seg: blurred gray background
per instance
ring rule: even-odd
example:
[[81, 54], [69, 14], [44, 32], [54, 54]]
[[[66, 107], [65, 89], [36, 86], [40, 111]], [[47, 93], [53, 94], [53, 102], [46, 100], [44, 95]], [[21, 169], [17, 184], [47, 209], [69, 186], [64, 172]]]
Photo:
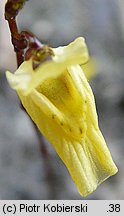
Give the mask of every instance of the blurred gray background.
[[[18, 23], [21, 30], [28, 29], [36, 34], [40, 40], [49, 44], [55, 47], [59, 45], [65, 45], [80, 35], [85, 37], [91, 54], [95, 58], [97, 74], [91, 82], [92, 89], [95, 95], [99, 119], [100, 127], [103, 133], [113, 157], [119, 169], [118, 174], [107, 180], [93, 193], [84, 199], [124, 199], [124, 108], [124, 12], [124, 0], [62, 0], [31, 0], [26, 3], [25, 7], [18, 17]], [[4, 21], [4, 5], [6, 1], [2, 0], [0, 8], [0, 199], [83, 199], [79, 194], [68, 172], [50, 144], [44, 139], [52, 158], [45, 160], [41, 154], [38, 139], [31, 122], [25, 112], [20, 109], [19, 101], [15, 92], [11, 90], [6, 80], [5, 75], [6, 70], [14, 71], [16, 68], [16, 61], [14, 52], [10, 40], [10, 35], [6, 21]]]

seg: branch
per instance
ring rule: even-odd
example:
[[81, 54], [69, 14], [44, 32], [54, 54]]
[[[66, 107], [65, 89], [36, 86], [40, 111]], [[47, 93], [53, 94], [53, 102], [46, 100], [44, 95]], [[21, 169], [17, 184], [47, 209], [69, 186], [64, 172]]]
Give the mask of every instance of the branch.
[[8, 22], [11, 34], [11, 37], [12, 43], [14, 47], [14, 51], [16, 52], [17, 62], [18, 68], [20, 65], [24, 60], [24, 50], [27, 46], [27, 42], [24, 37], [21, 36], [18, 30], [17, 24], [16, 21], [16, 17], [21, 9], [22, 9], [26, 1], [27, 0], [8, 0], [5, 6], [5, 18]]
[[[29, 32], [25, 31], [19, 32], [16, 20], [16, 18], [19, 12], [23, 7], [25, 3], [28, 0], [8, 0], [5, 6], [5, 18], [8, 22], [11, 34], [11, 38], [13, 46], [14, 46], [14, 51], [16, 52], [17, 62], [18, 67], [24, 62], [25, 58], [28, 59], [33, 55], [34, 50], [38, 50], [43, 48], [41, 47], [44, 47], [44, 45], [40, 43], [40, 42], [36, 37], [35, 35]], [[33, 124], [37, 135], [40, 143], [41, 143], [41, 151], [45, 158], [46, 156], [47, 158], [48, 152], [42, 140], [42, 136], [37, 129], [36, 126], [32, 120], [32, 122]], [[26, 111], [21, 103], [21, 107], [26, 113]], [[25, 49], [27, 49], [26, 53], [25, 50]]]

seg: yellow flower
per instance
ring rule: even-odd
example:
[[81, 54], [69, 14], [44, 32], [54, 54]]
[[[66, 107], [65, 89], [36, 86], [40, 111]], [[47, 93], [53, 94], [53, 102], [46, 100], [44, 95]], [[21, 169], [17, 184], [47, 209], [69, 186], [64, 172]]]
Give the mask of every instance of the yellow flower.
[[87, 62], [89, 56], [85, 42], [83, 38], [79, 37], [67, 46], [55, 48], [51, 48], [55, 56], [51, 56], [52, 60], [46, 61], [34, 70], [32, 67], [32, 60], [26, 61], [20, 66], [14, 74], [7, 72], [6, 75], [11, 87], [16, 90], [23, 105], [32, 119], [44, 135], [54, 147], [56, 151], [68, 169], [81, 195], [86, 196], [94, 191], [100, 183], [101, 183], [110, 176], [115, 174], [117, 172], [117, 168], [114, 163], [98, 126], [98, 121], [93, 93], [83, 71], [80, 66], [86, 62]]

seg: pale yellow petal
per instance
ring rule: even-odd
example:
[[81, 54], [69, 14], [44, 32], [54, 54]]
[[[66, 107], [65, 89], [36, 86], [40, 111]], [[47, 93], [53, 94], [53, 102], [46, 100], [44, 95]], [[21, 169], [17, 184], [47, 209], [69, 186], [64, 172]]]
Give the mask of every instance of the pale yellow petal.
[[61, 62], [65, 62], [69, 65], [74, 64], [83, 64], [87, 62], [89, 58], [88, 50], [86, 45], [85, 40], [83, 37], [78, 37], [77, 39], [72, 42], [67, 46], [66, 46], [55, 48], [52, 49], [55, 55], [54, 57], [53, 55], [53, 60], [56, 62], [60, 63]]
[[52, 49], [54, 54], [51, 61], [48, 61], [42, 64], [37, 68], [33, 74], [33, 76], [31, 82], [29, 83], [27, 91], [25, 93], [26, 96], [28, 94], [41, 83], [45, 80], [50, 77], [52, 78], [56, 78], [58, 76], [70, 65], [78, 64], [82, 64], [88, 61], [89, 56], [86, 44], [84, 38], [79, 37], [74, 41], [68, 45], [63, 47], [54, 48]]
[[[32, 93], [31, 94], [35, 102], [45, 113], [48, 117], [53, 118], [54, 115], [54, 120], [58, 122], [59, 124], [63, 126], [64, 130], [74, 138], [79, 139], [86, 133], [86, 127], [85, 120], [86, 112], [85, 95], [80, 95], [80, 92], [78, 92], [74, 82], [73, 81], [69, 74], [67, 70], [60, 75], [60, 76], [55, 79], [50, 78], [42, 83], [37, 89], [37, 92], [36, 90], [32, 91]], [[70, 118], [71, 120], [71, 126], [70, 123]]]
[[26, 61], [23, 63], [21, 65], [17, 70], [15, 73], [16, 74], [13, 74], [8, 71], [6, 72], [6, 76], [9, 83], [11, 87], [12, 88], [16, 90], [19, 90], [26, 91], [27, 88], [30, 81], [31, 81], [33, 73], [32, 64], [32, 60], [28, 60], [30, 61]]
[[[89, 128], [85, 139], [81, 139], [80, 142], [73, 138], [63, 130], [61, 125], [57, 123], [54, 119], [50, 118], [41, 111], [40, 107], [36, 105], [32, 99], [32, 95], [28, 95], [30, 96], [24, 97], [20, 96], [23, 104], [26, 109], [31, 117], [37, 125], [44, 135], [54, 147], [61, 158], [67, 167], [81, 195], [86, 196], [94, 191], [100, 183], [110, 176], [115, 174], [117, 171], [117, 169], [106, 146], [105, 142], [99, 133], [94, 128]], [[70, 121], [71, 124], [71, 118]]]
[[[107, 147], [104, 139], [99, 129], [98, 124], [98, 120], [93, 96], [92, 91], [87, 81], [86, 77], [82, 73], [80, 66], [70, 66], [63, 76], [67, 76], [67, 82], [70, 85], [64, 89], [63, 84], [59, 89], [60, 81], [65, 85], [65, 77], [64, 80], [61, 76], [55, 80], [50, 80], [51, 85], [47, 82], [41, 84], [40, 89], [34, 90], [30, 95], [26, 96], [20, 91], [18, 92], [21, 100], [24, 106], [29, 114], [33, 120], [37, 125], [44, 135], [54, 147], [58, 154], [65, 164], [69, 171], [81, 195], [86, 196], [94, 191], [100, 183], [102, 183], [104, 180], [117, 172], [117, 168], [114, 163], [112, 159], [109, 151]], [[77, 103], [77, 107], [75, 101], [73, 97], [77, 97], [80, 102], [80, 96], [84, 104], [85, 110], [82, 105]], [[80, 126], [82, 126], [82, 130], [86, 131], [79, 137]], [[77, 91], [71, 86], [71, 81], [75, 84]], [[80, 115], [79, 114], [82, 106], [82, 120], [80, 120]], [[71, 105], [70, 107], [65, 103], [69, 100]], [[70, 81], [67, 74], [68, 74], [69, 72], [70, 76]], [[86, 126], [85, 128], [83, 124], [83, 119]], [[70, 92], [67, 90], [72, 90], [72, 96]], [[69, 119], [69, 124], [67, 124], [67, 119]], [[56, 115], [52, 118], [53, 113]], [[44, 103], [46, 107], [43, 106], [43, 102]], [[68, 129], [70, 125], [71, 130]], [[65, 94], [62, 94], [64, 90]], [[68, 97], [70, 94], [70, 100]], [[70, 112], [72, 107], [72, 113]], [[64, 124], [61, 124], [63, 120]], [[71, 97], [73, 102], [71, 102]]]
[[29, 94], [29, 93], [41, 83], [45, 80], [46, 80], [50, 77], [54, 79], [55, 78], [61, 74], [67, 67], [68, 66], [72, 64], [81, 64], [85, 63], [88, 59], [89, 55], [88, 54], [87, 46], [86, 46], [84, 38], [80, 37], [68, 45], [63, 47], [53, 48], [54, 55], [50, 61], [47, 61], [40, 65], [37, 69], [33, 70], [32, 65], [32, 60], [27, 61], [22, 64], [17, 70], [14, 75], [9, 75], [11, 74], [7, 72], [7, 78], [12, 88], [18, 90], [16, 89], [21, 89], [23, 90], [25, 95]]

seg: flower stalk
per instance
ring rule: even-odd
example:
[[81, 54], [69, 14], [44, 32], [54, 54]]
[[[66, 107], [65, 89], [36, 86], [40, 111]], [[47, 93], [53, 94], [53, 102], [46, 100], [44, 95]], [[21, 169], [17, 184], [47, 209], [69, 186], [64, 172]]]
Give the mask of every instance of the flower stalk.
[[[14, 51], [16, 52], [17, 61], [17, 65], [18, 67], [26, 60], [30, 59], [32, 55], [35, 55], [35, 51], [38, 50], [42, 49], [44, 46], [36, 37], [33, 33], [26, 31], [19, 32], [16, 20], [16, 18], [19, 12], [23, 7], [25, 3], [28, 0], [8, 0], [5, 6], [5, 19], [8, 21], [9, 27], [11, 34], [11, 40], [14, 47]], [[27, 49], [26, 51], [24, 50]]]

